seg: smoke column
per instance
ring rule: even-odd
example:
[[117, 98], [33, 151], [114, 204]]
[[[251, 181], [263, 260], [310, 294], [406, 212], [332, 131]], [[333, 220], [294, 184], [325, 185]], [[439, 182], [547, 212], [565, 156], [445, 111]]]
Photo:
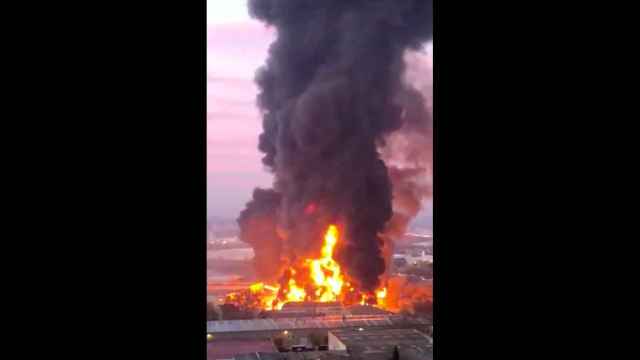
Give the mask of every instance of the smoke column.
[[[405, 127], [408, 101], [411, 92], [403, 81], [405, 50], [418, 48], [430, 38], [432, 30], [432, 0], [250, 0], [250, 15], [277, 29], [277, 40], [271, 45], [266, 65], [257, 72], [256, 81], [261, 90], [257, 102], [263, 116], [263, 130], [259, 140], [259, 149], [264, 153], [263, 164], [274, 173], [274, 185], [272, 190], [257, 190], [239, 219], [242, 239], [255, 247], [257, 257], [269, 255], [269, 260], [279, 266], [277, 258], [294, 261], [297, 257], [319, 252], [323, 232], [330, 222], [338, 223], [341, 229], [341, 238], [336, 249], [336, 258], [359, 288], [372, 292], [379, 284], [379, 278], [385, 269], [382, 234], [390, 229], [386, 225], [392, 217], [392, 178], [380, 152], [392, 152], [384, 140], [393, 132]], [[253, 224], [260, 224], [260, 230], [249, 229]]]
[[251, 245], [254, 250], [254, 266], [258, 277], [264, 280], [268, 280], [272, 281], [277, 280], [280, 270], [280, 257], [282, 246], [282, 242], [280, 238], [277, 234], [277, 226], [276, 211], [280, 204], [281, 199], [281, 195], [273, 190], [266, 190], [258, 188], [253, 191], [253, 199], [247, 204], [246, 209], [242, 211], [238, 219], [240, 230], [240, 238]]

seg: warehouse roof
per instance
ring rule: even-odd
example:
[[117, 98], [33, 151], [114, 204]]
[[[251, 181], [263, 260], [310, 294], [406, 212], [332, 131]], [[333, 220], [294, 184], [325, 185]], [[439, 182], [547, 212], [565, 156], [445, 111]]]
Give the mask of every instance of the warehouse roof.
[[363, 354], [383, 352], [387, 353], [393, 350], [396, 346], [421, 352], [426, 352], [431, 350], [431, 338], [415, 329], [389, 329], [363, 328], [355, 329], [349, 328], [331, 330], [330, 333], [346, 346], [348, 350]]
[[341, 308], [342, 304], [339, 302], [320, 302], [306, 301], [301, 302], [288, 302], [283, 305], [282, 310], [293, 309], [307, 308], [328, 307], [336, 307]]
[[241, 354], [234, 357], [235, 360], [350, 360], [352, 359], [349, 354], [344, 351], [311, 351], [307, 352], [268, 353], [261, 352]]
[[274, 352], [277, 350], [270, 339], [236, 339], [232, 340], [222, 339], [216, 339], [207, 343], [207, 359], [209, 360], [226, 359], [233, 358], [236, 354], [250, 352]]
[[256, 352], [252, 353], [239, 354], [233, 357], [234, 360], [284, 360], [286, 359], [283, 354], [275, 352]]
[[274, 318], [245, 320], [207, 321], [207, 333], [249, 332], [262, 331], [276, 331], [300, 329], [321, 328], [348, 328], [390, 326], [400, 326], [413, 324], [417, 324], [421, 325], [428, 324], [427, 320], [419, 319], [408, 320], [401, 316], [397, 315], [364, 315], [360, 316], [351, 316], [344, 318], [340, 316], [328, 316], [308, 318]]
[[364, 305], [354, 305], [347, 308], [348, 313], [355, 315], [386, 315], [393, 314], [390, 312], [374, 306]]

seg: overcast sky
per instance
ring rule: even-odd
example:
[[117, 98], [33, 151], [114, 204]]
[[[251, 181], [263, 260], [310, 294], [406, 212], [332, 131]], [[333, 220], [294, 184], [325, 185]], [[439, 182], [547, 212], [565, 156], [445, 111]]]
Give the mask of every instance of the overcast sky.
[[[251, 197], [251, 193], [256, 186], [271, 187], [272, 177], [261, 165], [261, 154], [257, 149], [258, 137], [261, 131], [261, 119], [255, 104], [255, 98], [258, 90], [253, 82], [255, 71], [264, 63], [269, 45], [274, 40], [274, 32], [248, 16], [245, 0], [207, 0], [207, 178], [207, 201], [208, 215], [234, 219]], [[425, 212], [431, 215], [431, 209], [429, 205]]]

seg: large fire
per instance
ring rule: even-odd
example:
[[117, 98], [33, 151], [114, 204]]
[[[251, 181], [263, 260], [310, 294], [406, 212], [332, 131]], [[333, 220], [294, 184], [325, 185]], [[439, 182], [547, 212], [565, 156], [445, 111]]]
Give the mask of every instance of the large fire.
[[328, 228], [325, 234], [321, 253], [319, 258], [307, 258], [294, 266], [290, 266], [285, 270], [280, 284], [266, 284], [262, 282], [255, 283], [250, 286], [248, 292], [242, 293], [232, 293], [228, 295], [226, 301], [234, 303], [239, 303], [268, 310], [280, 310], [286, 302], [312, 301], [319, 302], [330, 302], [339, 301], [347, 305], [357, 303], [384, 306], [387, 293], [386, 287], [380, 289], [373, 293], [365, 293], [355, 289], [341, 270], [340, 264], [333, 257], [335, 247], [339, 239], [339, 231], [337, 226], [332, 224]]

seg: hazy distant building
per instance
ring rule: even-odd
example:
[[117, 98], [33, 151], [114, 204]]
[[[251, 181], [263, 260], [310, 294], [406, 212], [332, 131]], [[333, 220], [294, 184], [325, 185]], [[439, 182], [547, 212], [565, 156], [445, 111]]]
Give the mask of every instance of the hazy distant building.
[[424, 249], [413, 249], [407, 251], [404, 253], [397, 253], [393, 255], [393, 261], [395, 262], [400, 259], [403, 259], [407, 263], [411, 265], [415, 265], [420, 262], [433, 263], [433, 256], [428, 250]]

